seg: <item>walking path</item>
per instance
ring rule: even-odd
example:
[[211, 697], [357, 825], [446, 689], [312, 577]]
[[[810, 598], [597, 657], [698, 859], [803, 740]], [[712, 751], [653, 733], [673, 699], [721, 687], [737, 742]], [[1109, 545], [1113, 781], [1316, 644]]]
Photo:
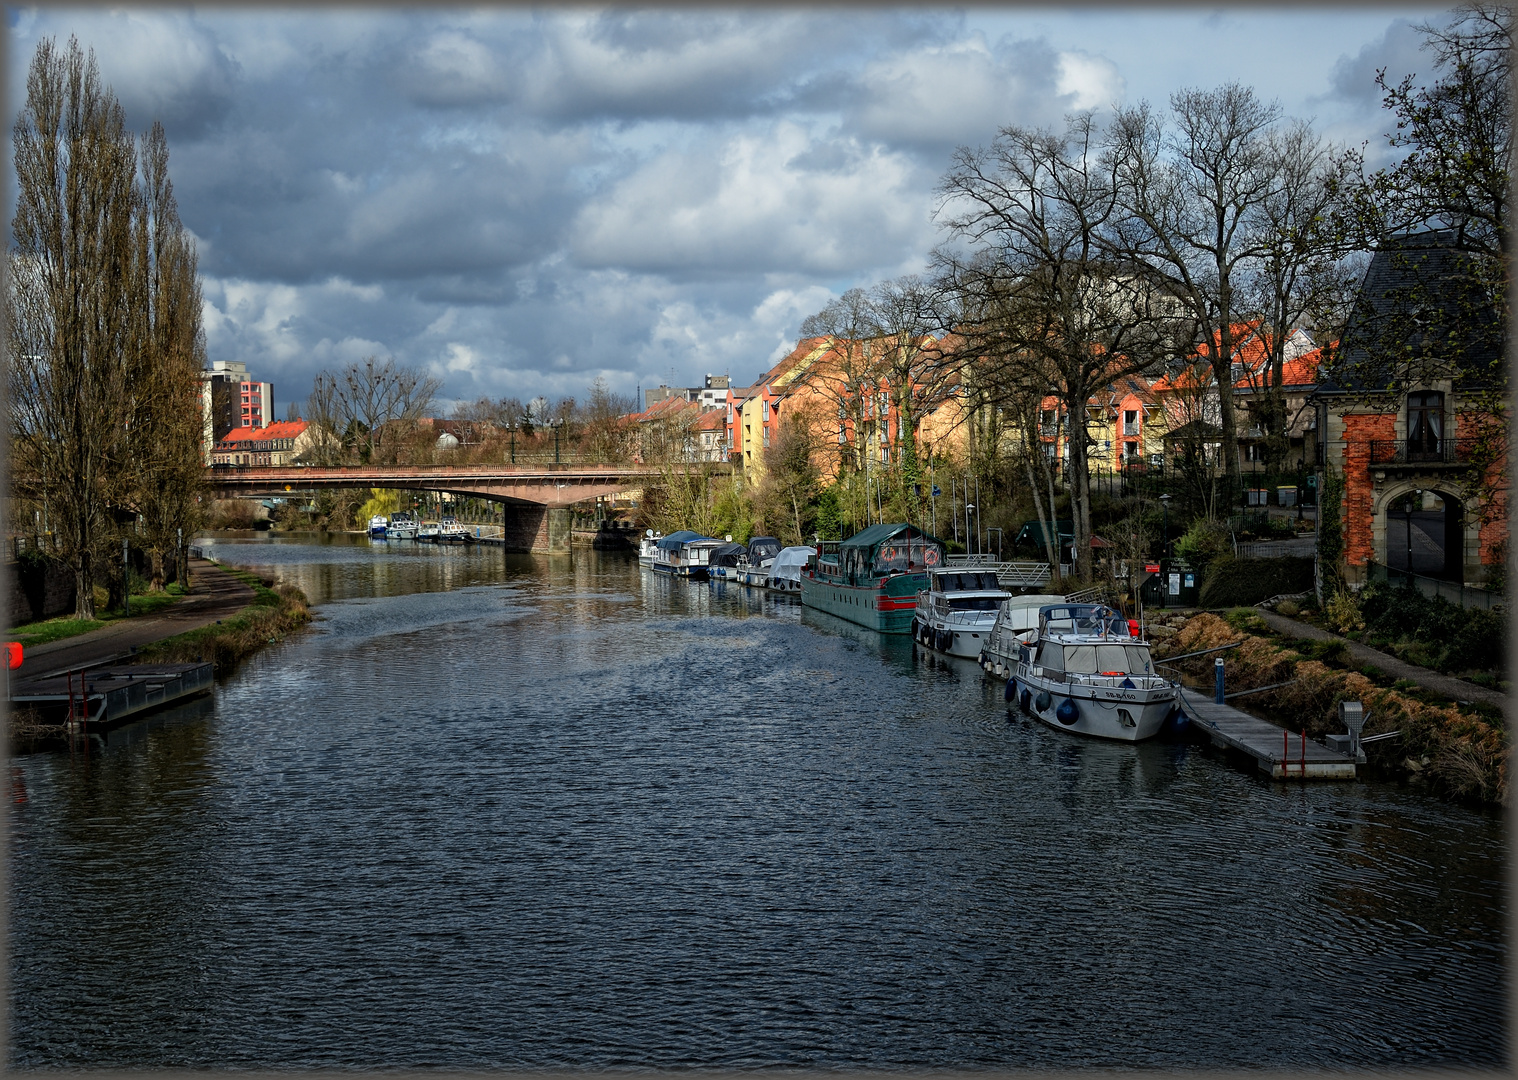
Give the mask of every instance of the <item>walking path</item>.
[[1484, 688], [1468, 681], [1410, 664], [1394, 656], [1265, 609], [1257, 608], [1252, 612], [1258, 614], [1271, 628], [1284, 635], [1315, 640], [1340, 640], [1346, 644], [1351, 658], [1359, 665], [1371, 664], [1395, 678], [1410, 680], [1456, 701], [1479, 701], [1505, 709], [1508, 703], [1506, 695], [1499, 691]]
[[205, 560], [191, 559], [190, 566], [192, 593], [155, 615], [124, 619], [90, 632], [24, 649], [24, 662], [13, 677], [30, 678], [50, 675], [125, 658], [136, 648], [208, 625], [234, 614], [249, 604], [256, 597], [252, 588]]

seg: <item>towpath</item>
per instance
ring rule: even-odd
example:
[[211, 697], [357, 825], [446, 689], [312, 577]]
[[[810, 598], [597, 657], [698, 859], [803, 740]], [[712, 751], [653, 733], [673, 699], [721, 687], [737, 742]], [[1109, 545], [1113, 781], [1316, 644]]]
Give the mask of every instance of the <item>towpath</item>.
[[249, 604], [256, 597], [252, 588], [208, 561], [192, 558], [190, 565], [192, 593], [180, 601], [154, 615], [121, 620], [91, 632], [24, 649], [24, 663], [14, 677], [40, 677], [125, 658], [136, 648], [208, 625], [234, 614]]
[[1257, 607], [1252, 613], [1258, 614], [1274, 630], [1284, 635], [1315, 640], [1340, 640], [1346, 645], [1350, 656], [1358, 666], [1371, 665], [1396, 678], [1410, 680], [1456, 701], [1478, 701], [1506, 709], [1508, 697], [1499, 691], [1488, 689], [1467, 681], [1408, 663], [1394, 656], [1328, 632], [1312, 625]]

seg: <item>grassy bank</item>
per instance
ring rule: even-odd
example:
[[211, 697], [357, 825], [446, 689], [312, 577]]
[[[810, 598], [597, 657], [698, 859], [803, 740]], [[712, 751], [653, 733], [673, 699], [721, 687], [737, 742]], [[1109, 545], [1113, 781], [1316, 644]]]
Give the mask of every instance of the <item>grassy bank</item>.
[[256, 595], [249, 605], [234, 615], [213, 624], [142, 647], [136, 657], [139, 662], [212, 662], [218, 676], [228, 673], [240, 662], [265, 645], [279, 641], [309, 623], [311, 617], [307, 599], [301, 590], [291, 585], [275, 586], [255, 574], [218, 564], [222, 570], [253, 587]]
[[1343, 643], [1273, 640], [1257, 615], [1241, 612], [1227, 619], [1207, 612], [1189, 618], [1154, 652], [1157, 658], [1241, 641], [1237, 649], [1180, 662], [1176, 667], [1210, 685], [1214, 657], [1222, 655], [1229, 692], [1282, 683], [1290, 684], [1253, 695], [1242, 702], [1247, 710], [1317, 738], [1344, 731], [1337, 714], [1339, 701], [1360, 700], [1369, 714], [1364, 736], [1399, 730], [1401, 735], [1365, 746], [1367, 776], [1396, 780], [1452, 800], [1488, 806], [1508, 805], [1506, 730], [1500, 710], [1478, 704], [1461, 707], [1407, 681], [1378, 686], [1383, 681], [1347, 666]]
[[13, 628], [7, 632], [7, 640], [20, 642], [24, 647], [39, 645], [79, 635], [125, 619], [155, 614], [175, 603], [186, 594], [178, 584], [172, 584], [161, 593], [132, 594], [130, 616], [120, 611], [100, 613], [96, 619], [81, 619], [62, 617], [39, 621]]

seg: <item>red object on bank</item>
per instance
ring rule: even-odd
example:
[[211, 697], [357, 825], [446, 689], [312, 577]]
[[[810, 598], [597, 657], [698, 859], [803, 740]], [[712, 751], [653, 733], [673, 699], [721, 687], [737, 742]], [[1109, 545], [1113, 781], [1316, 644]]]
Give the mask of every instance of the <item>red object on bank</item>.
[[23, 659], [23, 649], [21, 644], [17, 642], [7, 642], [5, 645], [7, 665], [10, 670], [18, 669], [22, 665]]
[[1139, 620], [1135, 619], [1128, 619], [1129, 636], [1138, 638], [1140, 634]]

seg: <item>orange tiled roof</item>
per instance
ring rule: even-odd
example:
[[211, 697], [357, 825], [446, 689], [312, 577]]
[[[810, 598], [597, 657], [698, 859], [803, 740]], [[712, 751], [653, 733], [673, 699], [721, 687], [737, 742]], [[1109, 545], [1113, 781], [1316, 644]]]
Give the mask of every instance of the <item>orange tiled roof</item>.
[[222, 439], [222, 443], [249, 441], [260, 441], [280, 439], [294, 439], [306, 430], [308, 423], [303, 420], [277, 422], [262, 428], [236, 428]]

